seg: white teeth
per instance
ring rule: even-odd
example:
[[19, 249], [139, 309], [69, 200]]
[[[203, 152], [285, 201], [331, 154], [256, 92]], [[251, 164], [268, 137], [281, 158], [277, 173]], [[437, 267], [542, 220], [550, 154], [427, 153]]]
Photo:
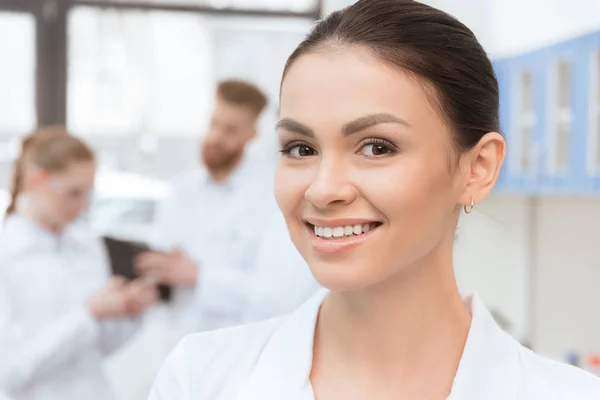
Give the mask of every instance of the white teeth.
[[346, 236], [360, 235], [376, 228], [378, 224], [373, 223], [371, 224], [364, 224], [350, 225], [342, 227], [322, 227], [314, 226], [315, 235], [320, 237], [327, 238], [340, 238]]
[[337, 228], [333, 228], [333, 237], [342, 237], [344, 236], [345, 228], [341, 227], [335, 227]]

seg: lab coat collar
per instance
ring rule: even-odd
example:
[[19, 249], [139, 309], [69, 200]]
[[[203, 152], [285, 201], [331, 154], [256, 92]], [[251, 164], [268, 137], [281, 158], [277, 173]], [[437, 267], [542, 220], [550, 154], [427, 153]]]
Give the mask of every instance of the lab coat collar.
[[[320, 306], [327, 295], [328, 290], [322, 290], [300, 308], [280, 326], [264, 349], [252, 373], [237, 399], [242, 400], [258, 399], [265, 400], [305, 400], [314, 398], [309, 380], [312, 363], [313, 345], [316, 322]], [[519, 379], [518, 343], [507, 334], [502, 331], [477, 295], [470, 294], [462, 298], [472, 313], [472, 323], [450, 396], [446, 400], [501, 400], [517, 398]]]

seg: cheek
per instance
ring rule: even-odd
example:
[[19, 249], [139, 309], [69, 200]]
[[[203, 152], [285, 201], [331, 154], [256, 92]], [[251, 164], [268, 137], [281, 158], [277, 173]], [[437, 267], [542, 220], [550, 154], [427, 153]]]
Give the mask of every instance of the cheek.
[[366, 200], [383, 215], [396, 235], [406, 236], [403, 241], [410, 241], [409, 236], [416, 237], [423, 235], [436, 236], [432, 233], [440, 230], [439, 221], [445, 220], [444, 214], [450, 215], [453, 211], [451, 178], [445, 164], [436, 164], [429, 162], [403, 160], [374, 170], [367, 170], [357, 171], [356, 175], [361, 177], [360, 190]]
[[306, 191], [310, 185], [313, 174], [312, 168], [305, 163], [304, 165], [292, 165], [291, 161], [281, 156], [275, 173], [275, 194], [276, 200], [286, 220], [291, 217], [296, 216], [305, 199], [305, 195]]

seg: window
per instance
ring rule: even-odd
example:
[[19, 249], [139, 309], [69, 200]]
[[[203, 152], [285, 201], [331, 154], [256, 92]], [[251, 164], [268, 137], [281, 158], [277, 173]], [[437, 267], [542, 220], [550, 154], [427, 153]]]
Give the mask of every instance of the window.
[[517, 170], [520, 172], [528, 172], [535, 168], [535, 160], [533, 151], [536, 120], [536, 116], [534, 106], [534, 89], [533, 74], [529, 71], [524, 71], [519, 76], [519, 90], [517, 91], [519, 98], [517, 102], [518, 106], [518, 125], [517, 130], [518, 134], [517, 163]]
[[263, 114], [260, 122], [258, 138], [251, 145], [250, 152], [258, 152], [263, 159], [268, 155], [273, 156], [272, 162], [276, 161], [278, 142], [272, 132], [278, 118], [278, 100], [281, 75], [288, 57], [305, 37], [313, 25], [312, 21], [305, 19], [288, 18], [284, 20], [275, 18], [247, 17], [232, 18], [232, 17], [215, 16], [209, 18], [214, 52], [214, 67], [216, 79], [223, 79], [229, 77], [236, 77], [248, 80], [258, 85], [266, 94], [269, 99], [268, 107]]
[[553, 112], [551, 113], [553, 120], [551, 125], [553, 132], [551, 139], [552, 154], [550, 168], [552, 172], [564, 172], [568, 169], [570, 148], [571, 130], [573, 117], [572, 94], [572, 65], [570, 61], [564, 60], [560, 60], [556, 65], [555, 73], [554, 77], [555, 81], [553, 86], [552, 107]]
[[[316, 10], [318, 6], [318, 0], [109, 0], [115, 3], [123, 2], [132, 3], [140, 3], [162, 5], [172, 5], [199, 6], [210, 7], [220, 9], [225, 8], [249, 10], [266, 11], [306, 12]], [[79, 1], [86, 2], [84, 0]]]
[[[34, 128], [36, 123], [35, 93], [35, 21], [32, 15], [17, 13], [0, 12], [0, 53], [2, 57], [0, 64], [0, 108], [0, 136], [9, 137], [19, 136], [29, 132]], [[1, 158], [5, 159], [5, 153], [11, 150], [3, 144], [0, 148]]]
[[74, 133], [87, 136], [110, 135], [116, 136], [149, 135], [197, 137], [205, 128], [213, 97], [213, 64], [210, 34], [201, 15], [186, 13], [155, 11], [124, 11], [77, 7], [70, 13], [68, 24], [69, 43], [68, 106], [68, 126]]
[[590, 85], [590, 118], [591, 116], [590, 122], [589, 161], [590, 172], [595, 175], [600, 175], [600, 49], [594, 53], [592, 68], [592, 75]]

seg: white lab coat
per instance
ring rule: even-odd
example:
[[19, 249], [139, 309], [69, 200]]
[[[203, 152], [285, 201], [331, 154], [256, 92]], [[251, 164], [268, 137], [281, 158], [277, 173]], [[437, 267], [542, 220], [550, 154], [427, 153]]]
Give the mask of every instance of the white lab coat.
[[[291, 257], [297, 257], [284, 225], [275, 218], [275, 230], [284, 232], [285, 236], [274, 243], [266, 243], [273, 235], [265, 235], [269, 229], [271, 217], [279, 213], [273, 195], [273, 171], [256, 163], [246, 158], [226, 182], [217, 184], [212, 179], [207, 171], [200, 166], [186, 173], [174, 182], [171, 194], [159, 209], [153, 246], [162, 250], [180, 248], [199, 264], [199, 277], [197, 285], [193, 290], [180, 289], [176, 290], [171, 310], [175, 317], [176, 336], [195, 331], [216, 329], [292, 311], [315, 292], [309, 292], [303, 297], [298, 292], [306, 293], [305, 286], [298, 286], [295, 292], [293, 282], [299, 274], [282, 276], [272, 269], [279, 267], [278, 261], [285, 265], [285, 249], [290, 249]], [[280, 302], [276, 304], [254, 295], [274, 288], [278, 295], [289, 294], [288, 299], [279, 297]], [[270, 255], [268, 249], [276, 249], [280, 242], [284, 244], [280, 252]], [[294, 264], [308, 275], [308, 268], [301, 264]], [[292, 272], [293, 268], [290, 263], [287, 270]]]
[[19, 214], [7, 217], [0, 241], [0, 391], [6, 392], [15, 400], [106, 400], [114, 398], [103, 371], [103, 362], [106, 357], [119, 348], [135, 333], [139, 325], [137, 320], [108, 320], [98, 323], [84, 307], [85, 299], [105, 285], [109, 278], [109, 266], [104, 248], [99, 238], [84, 229], [72, 226], [59, 236], [50, 233]]
[[253, 282], [243, 317], [240, 323], [252, 323], [292, 313], [322, 288], [314, 278], [308, 266], [291, 241], [288, 230], [281, 212], [277, 209], [268, 221], [264, 234], [258, 245], [257, 253], [254, 267]]
[[[150, 394], [150, 400], [315, 400], [309, 379], [312, 363], [313, 341], [318, 310], [327, 293], [324, 289], [290, 316], [277, 318], [256, 324], [192, 335], [183, 340], [167, 359]], [[473, 316], [471, 327], [449, 400], [600, 400], [600, 380], [592, 375], [572, 367], [542, 358], [522, 346], [509, 335], [501, 330], [476, 294], [464, 298]]]

